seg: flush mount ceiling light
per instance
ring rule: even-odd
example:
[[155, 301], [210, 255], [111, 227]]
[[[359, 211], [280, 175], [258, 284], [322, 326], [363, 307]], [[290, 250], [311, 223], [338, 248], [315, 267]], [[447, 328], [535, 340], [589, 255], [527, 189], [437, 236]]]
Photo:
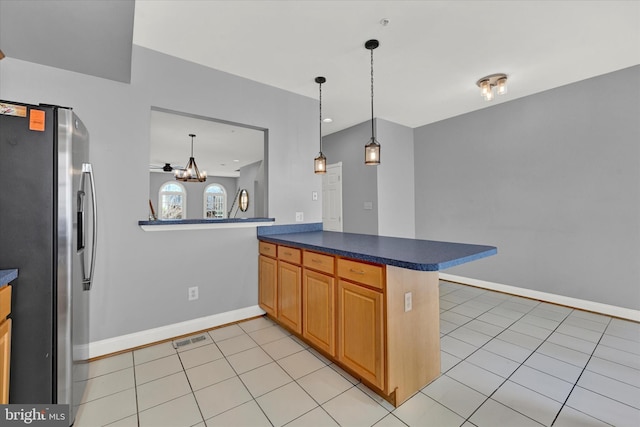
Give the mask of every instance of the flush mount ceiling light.
[[503, 95], [507, 93], [507, 75], [503, 73], [497, 73], [482, 78], [477, 81], [476, 84], [481, 90], [481, 96], [487, 101], [493, 100], [494, 96], [494, 87], [498, 95]]
[[317, 174], [326, 174], [326, 158], [322, 152], [322, 93], [322, 84], [326, 82], [326, 78], [320, 76], [315, 78], [315, 82], [319, 84], [319, 125], [320, 123], [319, 141], [320, 149], [319, 154], [314, 160], [314, 172]]
[[365, 48], [371, 51], [371, 136], [369, 143], [365, 147], [365, 165], [380, 165], [380, 145], [375, 137], [374, 114], [374, 106], [373, 102], [374, 94], [374, 81], [373, 58], [373, 50], [379, 46], [378, 40], [372, 39], [365, 42]]
[[191, 138], [191, 155], [189, 160], [185, 169], [180, 170], [176, 169], [175, 174], [175, 179], [179, 181], [188, 182], [202, 182], [206, 181], [207, 176], [206, 171], [200, 172], [196, 164], [193, 154], [193, 138], [197, 135], [193, 134], [188, 134]]

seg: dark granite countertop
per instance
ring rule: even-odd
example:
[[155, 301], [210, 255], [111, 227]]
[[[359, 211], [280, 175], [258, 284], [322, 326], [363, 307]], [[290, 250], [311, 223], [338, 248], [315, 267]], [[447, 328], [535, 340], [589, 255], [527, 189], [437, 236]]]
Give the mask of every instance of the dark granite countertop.
[[16, 269], [7, 269], [3, 270], [0, 270], [0, 287], [5, 285], [9, 283], [18, 277], [18, 270]]
[[371, 262], [422, 271], [438, 271], [497, 254], [497, 248], [492, 246], [412, 239], [348, 233], [321, 231], [295, 232], [287, 233], [281, 234], [258, 235], [258, 239], [263, 241], [322, 252]]

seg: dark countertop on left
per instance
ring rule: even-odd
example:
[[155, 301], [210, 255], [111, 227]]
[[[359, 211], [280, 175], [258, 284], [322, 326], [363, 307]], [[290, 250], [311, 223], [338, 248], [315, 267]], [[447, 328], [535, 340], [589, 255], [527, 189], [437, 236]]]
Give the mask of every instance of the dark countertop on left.
[[6, 269], [4, 270], [0, 270], [0, 287], [5, 285], [7, 284], [18, 277], [18, 269]]

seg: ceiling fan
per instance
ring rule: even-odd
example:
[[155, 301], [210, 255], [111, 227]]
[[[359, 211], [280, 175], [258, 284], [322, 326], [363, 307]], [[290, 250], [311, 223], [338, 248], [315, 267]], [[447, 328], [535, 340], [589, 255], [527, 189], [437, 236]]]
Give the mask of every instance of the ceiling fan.
[[164, 163], [164, 165], [163, 166], [155, 165], [150, 165], [149, 169], [152, 170], [161, 170], [164, 172], [172, 172], [177, 169], [182, 170], [183, 168], [179, 166], [173, 166], [169, 163]]

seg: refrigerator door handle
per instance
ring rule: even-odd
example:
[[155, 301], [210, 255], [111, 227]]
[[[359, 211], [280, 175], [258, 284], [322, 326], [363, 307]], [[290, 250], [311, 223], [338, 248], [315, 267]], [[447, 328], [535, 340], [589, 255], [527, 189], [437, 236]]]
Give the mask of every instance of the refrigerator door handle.
[[94, 176], [91, 163], [83, 163], [82, 168], [82, 173], [88, 175], [90, 184], [92, 205], [92, 237], [91, 248], [90, 269], [88, 274], [85, 273], [85, 277], [83, 277], [83, 289], [86, 291], [90, 290], [92, 284], [95, 265], [96, 248], [97, 240], [97, 207], [95, 185]]

